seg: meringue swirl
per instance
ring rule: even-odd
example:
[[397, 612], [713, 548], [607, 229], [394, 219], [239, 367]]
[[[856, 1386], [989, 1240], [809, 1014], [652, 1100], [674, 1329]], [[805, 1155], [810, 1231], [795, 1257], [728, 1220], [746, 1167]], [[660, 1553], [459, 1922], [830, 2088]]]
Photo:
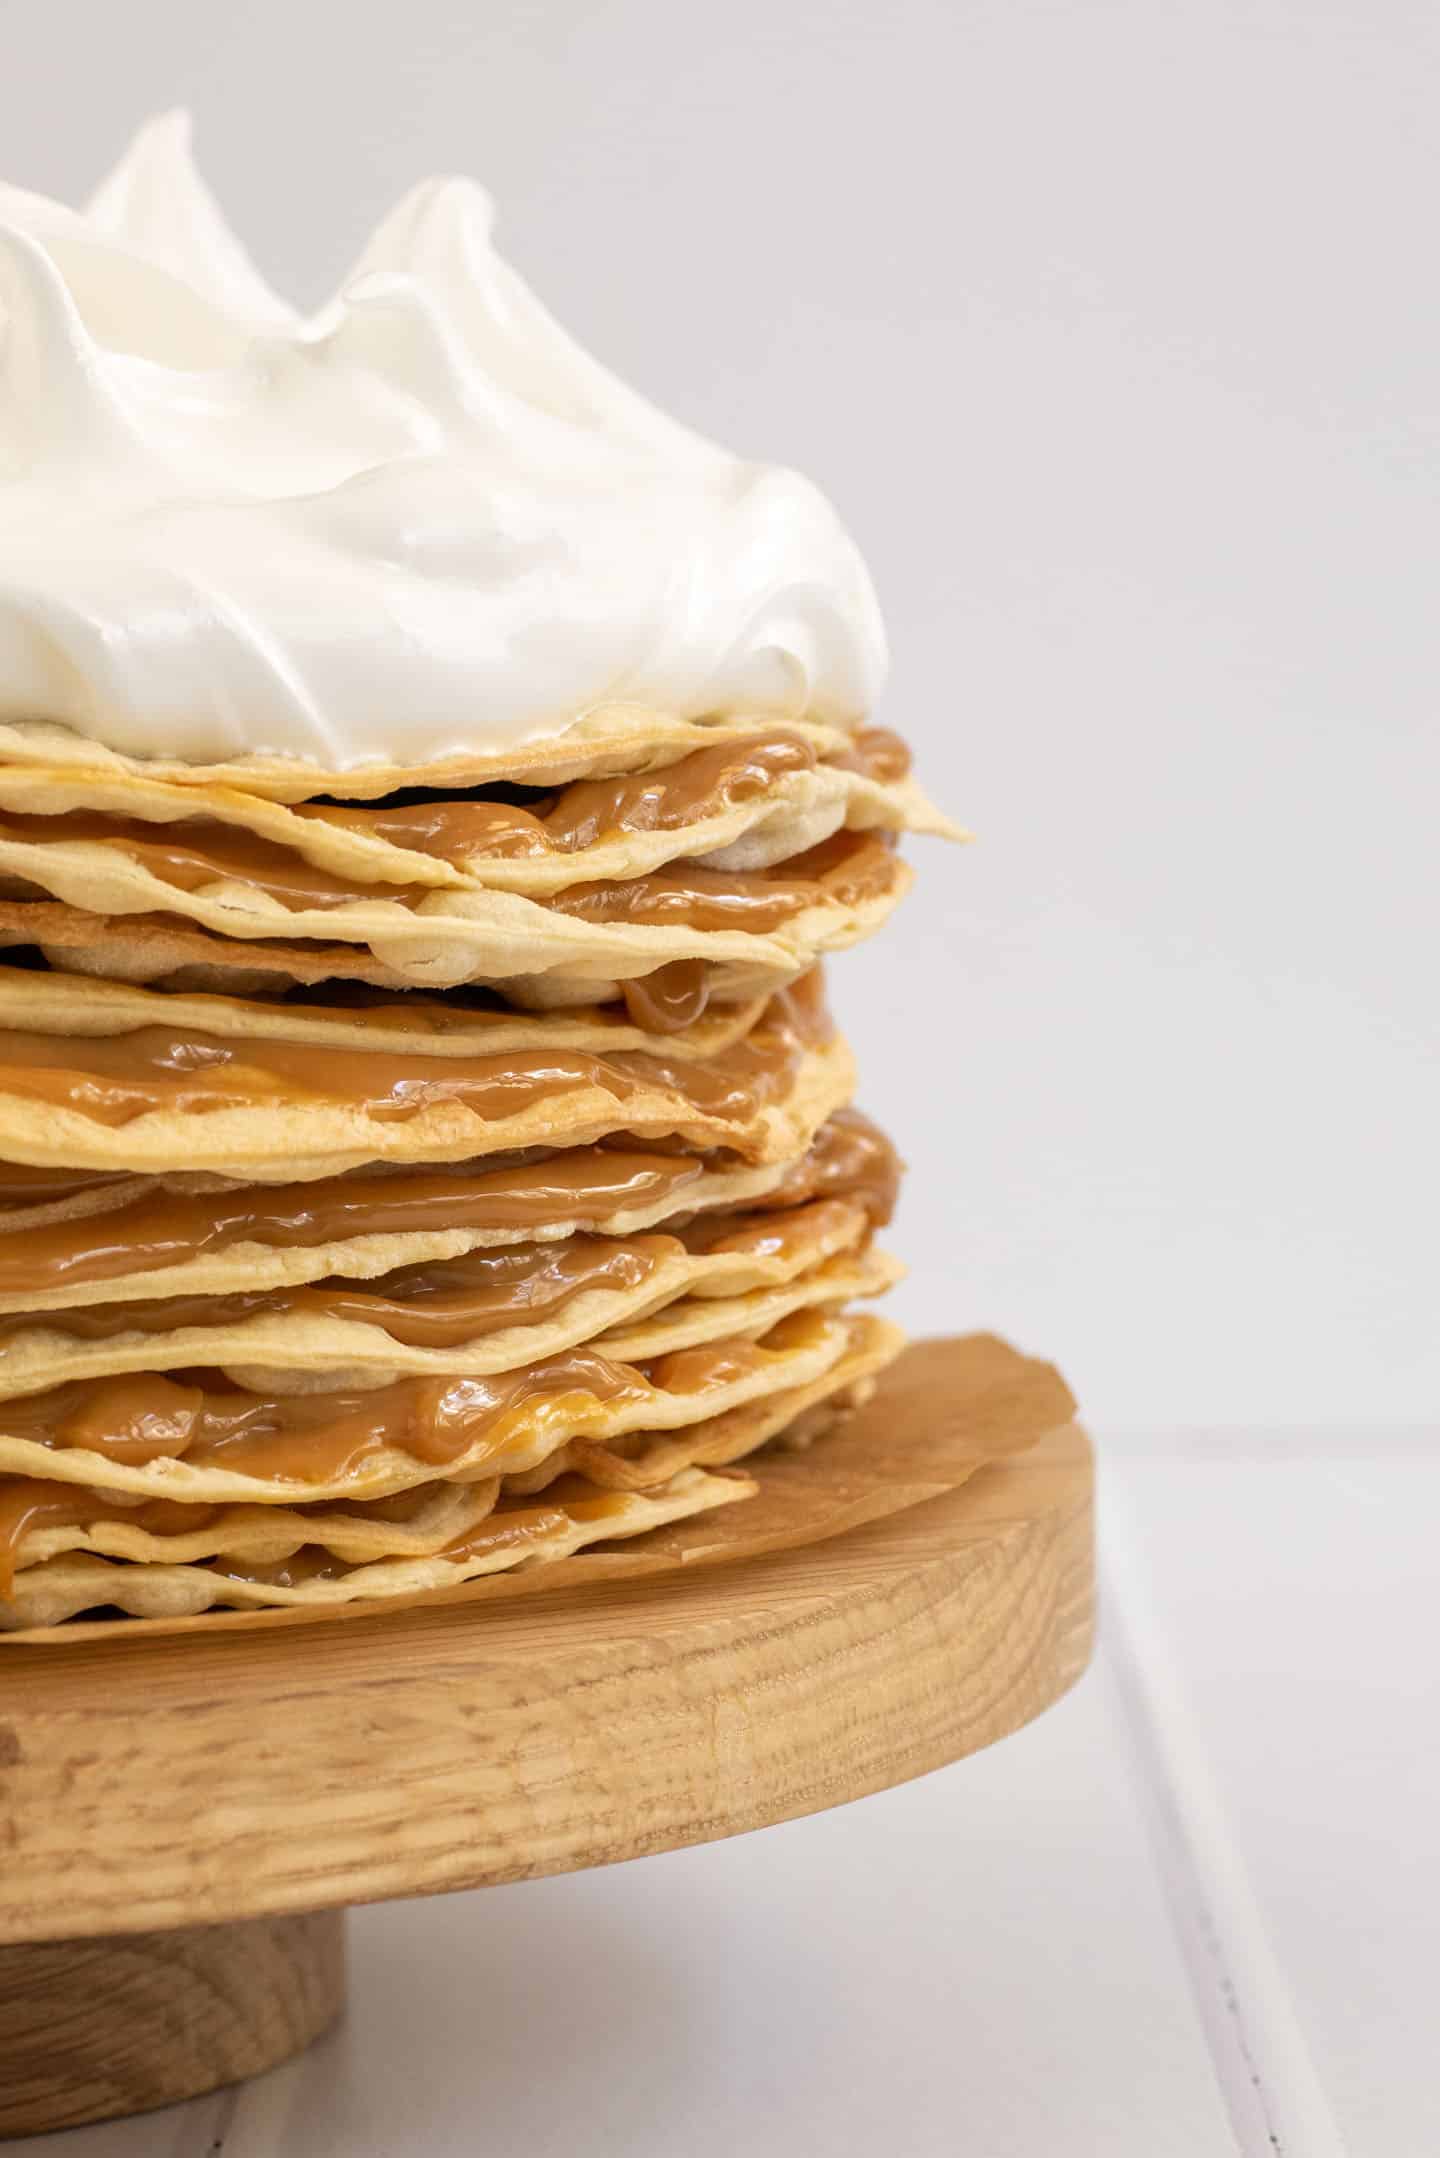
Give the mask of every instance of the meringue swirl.
[[83, 213], [0, 186], [0, 721], [52, 721], [119, 752], [206, 764], [254, 754], [291, 756], [333, 772], [402, 757], [414, 763], [551, 736], [600, 707], [633, 705], [692, 718], [735, 712], [854, 725], [874, 706], [886, 668], [883, 628], [864, 563], [826, 498], [795, 472], [742, 462], [652, 408], [576, 346], [493, 248], [489, 198], [461, 178], [424, 182], [383, 221], [331, 303], [305, 317], [267, 289], [193, 167], [183, 114], [150, 122]]

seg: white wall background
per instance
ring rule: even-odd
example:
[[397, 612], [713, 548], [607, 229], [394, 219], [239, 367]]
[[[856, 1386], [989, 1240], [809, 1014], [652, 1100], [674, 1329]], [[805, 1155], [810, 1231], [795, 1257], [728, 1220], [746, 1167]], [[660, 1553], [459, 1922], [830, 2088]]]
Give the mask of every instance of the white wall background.
[[1436, 1299], [1436, 659], [1440, 14], [1402, 0], [728, 0], [720, 9], [671, 0], [251, 0], [224, 8], [188, 0], [0, 0], [0, 167], [8, 178], [75, 199], [149, 109], [192, 103], [201, 161], [267, 271], [298, 294], [318, 296], [395, 194], [428, 169], [471, 170], [500, 196], [506, 249], [577, 332], [658, 400], [742, 450], [804, 466], [839, 500], [875, 564], [896, 653], [887, 719], [914, 736], [932, 789], [984, 836], [965, 856], [923, 849], [921, 891], [879, 944], [839, 965], [839, 1001], [869, 1070], [863, 1097], [901, 1136], [915, 1170], [899, 1236], [915, 1266], [903, 1316], [932, 1329], [990, 1323], [1061, 1359], [1097, 1422], [1421, 1420], [1440, 1397]]

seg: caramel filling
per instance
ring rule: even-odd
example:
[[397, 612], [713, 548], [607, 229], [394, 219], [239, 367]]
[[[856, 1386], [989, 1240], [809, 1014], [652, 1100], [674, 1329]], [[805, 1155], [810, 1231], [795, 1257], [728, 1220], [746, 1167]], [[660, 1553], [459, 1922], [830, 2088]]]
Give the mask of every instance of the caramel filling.
[[343, 1479], [378, 1454], [394, 1450], [439, 1470], [487, 1440], [502, 1451], [505, 1436], [528, 1431], [541, 1416], [583, 1424], [600, 1406], [648, 1398], [634, 1372], [582, 1348], [497, 1377], [479, 1379], [409, 1378], [375, 1389], [304, 1395], [264, 1395], [229, 1387], [218, 1373], [197, 1374], [193, 1383], [156, 1375], [115, 1376], [72, 1382], [5, 1406], [0, 1418], [7, 1435], [49, 1447], [84, 1449], [119, 1465], [139, 1466], [164, 1458], [270, 1479], [317, 1483]]
[[[34, 1167], [0, 1161], [0, 1213], [53, 1203], [97, 1190], [119, 1181], [122, 1173], [49, 1167]], [[6, 1226], [0, 1218], [0, 1233]]]
[[598, 1088], [622, 1109], [644, 1092], [672, 1096], [677, 1108], [742, 1124], [788, 1091], [805, 1046], [819, 1037], [819, 1024], [806, 1000], [782, 991], [750, 1036], [702, 1063], [651, 1054], [540, 1050], [462, 1057], [360, 1050], [260, 1039], [244, 1041], [152, 1026], [125, 1035], [88, 1037], [0, 1030], [0, 1092], [64, 1107], [113, 1128], [154, 1110], [194, 1113], [266, 1103], [331, 1102], [386, 1122], [403, 1122], [439, 1105], [456, 1103], [489, 1120], [503, 1121], [548, 1100]]
[[82, 1486], [68, 1486], [28, 1477], [0, 1477], [0, 1596], [8, 1595], [13, 1586], [16, 1557], [29, 1534], [55, 1527], [91, 1527], [99, 1520], [123, 1520], [147, 1534], [178, 1535], [206, 1530], [219, 1516], [222, 1508], [160, 1499], [128, 1503], [114, 1494], [101, 1495]]
[[379, 898], [409, 904], [424, 896], [431, 886], [359, 882], [310, 864], [288, 847], [243, 828], [198, 815], [166, 825], [93, 811], [75, 811], [53, 816], [0, 814], [0, 839], [30, 844], [85, 842], [109, 847], [134, 860], [161, 881], [187, 893], [220, 882], [232, 882], [262, 892], [286, 906], [298, 909], [335, 907], [358, 900]]
[[887, 1136], [862, 1112], [847, 1106], [832, 1115], [807, 1153], [763, 1201], [766, 1209], [796, 1206], [821, 1198], [853, 1197], [865, 1206], [874, 1227], [883, 1227], [892, 1219], [904, 1166]]
[[[625, 1493], [596, 1491], [570, 1498], [567, 1508], [532, 1500], [503, 1504], [435, 1554], [446, 1561], [462, 1561], [481, 1552], [515, 1551], [546, 1543], [578, 1517], [591, 1522], [623, 1518], [628, 1509]], [[213, 1570], [232, 1580], [289, 1588], [341, 1578], [354, 1568], [322, 1546], [312, 1544], [281, 1561], [242, 1564], [218, 1559], [208, 1562]]]
[[[98, 1342], [124, 1333], [235, 1325], [259, 1314], [350, 1321], [380, 1327], [398, 1344], [427, 1349], [454, 1347], [510, 1326], [535, 1324], [557, 1317], [580, 1294], [596, 1290], [625, 1291], [640, 1288], [665, 1259], [684, 1253], [680, 1240], [667, 1234], [610, 1239], [579, 1235], [558, 1244], [510, 1247], [398, 1270], [373, 1286], [340, 1281], [214, 1296], [195, 1295], [105, 1304], [47, 1315], [43, 1324], [72, 1338]], [[0, 1346], [37, 1322], [23, 1315], [0, 1318]]]
[[[552, 1448], [573, 1437], [591, 1435], [608, 1409], [644, 1409], [659, 1393], [695, 1396], [767, 1368], [767, 1351], [751, 1341], [723, 1341], [628, 1366], [586, 1348], [574, 1348], [506, 1373], [487, 1377], [405, 1378], [371, 1390], [271, 1396], [232, 1386], [219, 1373], [114, 1375], [68, 1383], [5, 1405], [0, 1420], [4, 1434], [49, 1448], [85, 1450], [114, 1464], [135, 1467], [166, 1459], [268, 1479], [318, 1484], [349, 1478], [378, 1455], [397, 1451], [440, 1472], [469, 1456], [469, 1474], [504, 1467], [505, 1457], [549, 1438]], [[769, 1338], [773, 1349], [807, 1338], [791, 1321], [782, 1321]]]
[[[698, 929], [739, 928], [765, 933], [809, 907], [826, 902], [851, 903], [887, 889], [894, 873], [887, 836], [841, 831], [817, 848], [771, 870], [734, 874], [679, 865], [664, 872], [573, 887], [531, 903], [584, 919], [665, 923]], [[255, 890], [293, 910], [335, 908], [357, 901], [414, 904], [436, 887], [357, 880], [311, 865], [282, 845], [212, 819], [191, 818], [167, 827], [88, 811], [52, 816], [0, 815], [0, 838], [34, 844], [84, 840], [116, 848], [177, 891], [192, 892], [221, 881]]]
[[[545, 858], [574, 853], [626, 835], [679, 830], [723, 815], [769, 792], [782, 778], [816, 768], [816, 752], [802, 737], [783, 732], [701, 750], [656, 772], [580, 781], [526, 803], [477, 795], [433, 798], [420, 788], [382, 807], [313, 802], [296, 805], [295, 816], [369, 838], [461, 868], [474, 858]], [[431, 886], [365, 882], [310, 864], [294, 847], [202, 813], [162, 823], [100, 810], [72, 810], [55, 816], [0, 812], [0, 837], [23, 843], [77, 841], [117, 848], [181, 891], [193, 891], [217, 881], [233, 881], [265, 892], [290, 907], [328, 907], [375, 895], [412, 903]], [[885, 783], [905, 777], [911, 761], [907, 745], [887, 729], [864, 729], [831, 764]]]
[[663, 1264], [690, 1254], [747, 1256], [800, 1263], [845, 1221], [853, 1201], [829, 1200], [754, 1219], [727, 1215], [688, 1225], [681, 1234], [654, 1233], [615, 1238], [578, 1234], [558, 1243], [515, 1246], [401, 1268], [372, 1284], [340, 1281], [212, 1295], [194, 1294], [74, 1308], [40, 1316], [21, 1314], [0, 1317], [0, 1349], [37, 1324], [75, 1341], [101, 1342], [121, 1335], [238, 1325], [259, 1315], [345, 1321], [377, 1327], [398, 1344], [421, 1349], [454, 1348], [508, 1327], [536, 1325], [559, 1317], [579, 1295], [595, 1292], [625, 1293], [641, 1289]]
[[[678, 830], [723, 814], [763, 794], [784, 776], [815, 767], [815, 751], [801, 738], [784, 732], [746, 742], [728, 742], [697, 752], [657, 772], [575, 782], [527, 806], [477, 799], [426, 799], [373, 809], [308, 803], [299, 807], [300, 816], [372, 835], [460, 866], [472, 855], [513, 858], [573, 853], [624, 834]], [[845, 769], [868, 770], [847, 760]]]
[[[0, 1294], [11, 1300], [59, 1287], [98, 1284], [210, 1257], [247, 1242], [278, 1250], [314, 1248], [363, 1236], [464, 1230], [538, 1232], [558, 1222], [597, 1226], [620, 1213], [674, 1201], [680, 1205], [708, 1175], [706, 1160], [692, 1154], [602, 1145], [457, 1169], [343, 1176], [292, 1186], [243, 1187], [184, 1193], [149, 1184], [109, 1212], [35, 1226], [0, 1237]], [[879, 1225], [890, 1218], [899, 1176], [899, 1163], [886, 1136], [856, 1111], [844, 1109], [827, 1122], [801, 1162], [752, 1211], [801, 1205], [815, 1198], [856, 1197]], [[734, 1228], [734, 1215], [701, 1215], [686, 1234], [703, 1235], [711, 1220]], [[40, 1324], [67, 1324], [65, 1314], [46, 1313]]]
[[[531, 1499], [502, 1504], [435, 1555], [450, 1562], [466, 1559], [481, 1551], [511, 1551], [552, 1541], [557, 1531], [565, 1531], [575, 1517], [594, 1522], [623, 1518], [629, 1509], [625, 1493], [596, 1491], [570, 1500], [567, 1509]], [[321, 1545], [305, 1545], [283, 1560], [238, 1562], [221, 1556], [200, 1563], [229, 1579], [284, 1588], [295, 1588], [344, 1577], [355, 1567]], [[124, 1515], [91, 1505], [87, 1510], [82, 1503], [42, 1510], [22, 1524], [12, 1542], [5, 1543], [7, 1522], [0, 1512], [0, 1595], [13, 1588], [15, 1555], [29, 1529], [57, 1525], [92, 1526], [97, 1520], [126, 1518], [154, 1534], [179, 1533], [207, 1525], [199, 1519], [167, 1524], [141, 1519], [144, 1508]], [[171, 1512], [212, 1516], [218, 1509], [178, 1507]]]
[[623, 1516], [627, 1510], [626, 1493], [589, 1490], [582, 1497], [570, 1496], [566, 1509], [532, 1499], [500, 1507], [489, 1518], [458, 1536], [438, 1554], [445, 1559], [459, 1562], [483, 1550], [507, 1550], [542, 1541], [577, 1517], [593, 1522]]
[[621, 985], [627, 1016], [636, 1026], [652, 1033], [665, 1034], [681, 1032], [701, 1019], [708, 1003], [709, 977], [703, 960], [680, 960]]
[[[125, 1522], [142, 1533], [165, 1537], [204, 1533], [221, 1519], [225, 1508], [162, 1500], [126, 1501], [120, 1497], [28, 1478], [0, 1479], [0, 1597], [13, 1591], [16, 1561], [28, 1535], [59, 1527], [90, 1529], [107, 1522]], [[567, 1512], [543, 1501], [511, 1499], [472, 1524], [436, 1554], [453, 1561], [483, 1550], [505, 1550], [544, 1540], [568, 1524]], [[239, 1562], [220, 1556], [201, 1562], [233, 1579], [290, 1587], [342, 1576], [353, 1566], [320, 1544], [308, 1544], [280, 1560]], [[404, 1520], [430, 1493], [423, 1485], [394, 1499], [332, 1504], [326, 1511]], [[592, 1521], [626, 1512], [624, 1493], [597, 1491], [570, 1505]]]
[[559, 913], [590, 922], [683, 927], [702, 931], [737, 930], [767, 935], [810, 908], [826, 903], [855, 907], [890, 892], [895, 878], [895, 857], [890, 835], [841, 830], [812, 849], [770, 869], [746, 873], [719, 871], [682, 863], [661, 871], [622, 880], [602, 880], [568, 887], [542, 903]]
[[471, 1169], [337, 1177], [289, 1187], [243, 1187], [195, 1193], [148, 1186], [127, 1203], [101, 1215], [26, 1228], [22, 1236], [0, 1238], [0, 1293], [9, 1298], [69, 1284], [94, 1284], [209, 1257], [245, 1242], [279, 1250], [312, 1248], [363, 1236], [470, 1230], [538, 1231], [556, 1222], [600, 1223], [617, 1213], [660, 1203], [703, 1179], [704, 1163], [696, 1157], [595, 1146]]

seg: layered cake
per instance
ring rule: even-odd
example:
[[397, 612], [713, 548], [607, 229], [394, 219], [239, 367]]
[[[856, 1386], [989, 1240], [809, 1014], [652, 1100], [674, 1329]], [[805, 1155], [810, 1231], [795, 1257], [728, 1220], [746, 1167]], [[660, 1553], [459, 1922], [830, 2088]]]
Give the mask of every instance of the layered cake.
[[0, 189], [0, 1623], [17, 1630], [100, 1614], [162, 1619], [220, 1609], [360, 1606], [546, 1562], [753, 1497], [771, 1442], [811, 1443], [866, 1395], [902, 1337], [869, 1307], [900, 1271], [876, 1240], [896, 1196], [894, 1148], [852, 1105], [856, 1071], [827, 1011], [820, 961], [879, 928], [906, 889], [899, 835], [950, 830], [914, 781], [905, 744], [871, 722], [884, 671], [884, 637], [866, 569], [826, 499], [794, 473], [745, 464], [665, 418], [575, 347], [492, 247], [488, 200], [466, 181], [427, 182], [385, 219], [331, 305], [303, 318], [270, 292], [224, 224], [173, 116], [146, 129], [84, 212]]

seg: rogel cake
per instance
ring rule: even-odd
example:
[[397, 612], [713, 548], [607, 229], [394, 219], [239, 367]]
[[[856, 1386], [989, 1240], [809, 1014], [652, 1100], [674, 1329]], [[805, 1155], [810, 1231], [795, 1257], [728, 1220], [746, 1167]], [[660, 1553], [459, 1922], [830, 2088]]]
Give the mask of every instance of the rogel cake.
[[769, 1442], [811, 1443], [866, 1395], [902, 1337], [866, 1307], [900, 1272], [878, 1243], [899, 1175], [891, 1142], [851, 1106], [856, 1073], [825, 1006], [821, 959], [878, 929], [906, 888], [899, 835], [953, 830], [912, 779], [906, 745], [870, 721], [885, 669], [884, 637], [866, 568], [826, 499], [795, 473], [745, 464], [665, 418], [575, 347], [492, 248], [487, 198], [467, 181], [428, 181], [385, 219], [331, 305], [301, 317], [262, 283], [192, 167], [182, 118], [152, 122], [82, 214], [14, 188], [0, 192], [0, 1623], [13, 1630], [114, 1613], [162, 1619], [224, 1607], [355, 1606], [545, 1562], [754, 1496]]

